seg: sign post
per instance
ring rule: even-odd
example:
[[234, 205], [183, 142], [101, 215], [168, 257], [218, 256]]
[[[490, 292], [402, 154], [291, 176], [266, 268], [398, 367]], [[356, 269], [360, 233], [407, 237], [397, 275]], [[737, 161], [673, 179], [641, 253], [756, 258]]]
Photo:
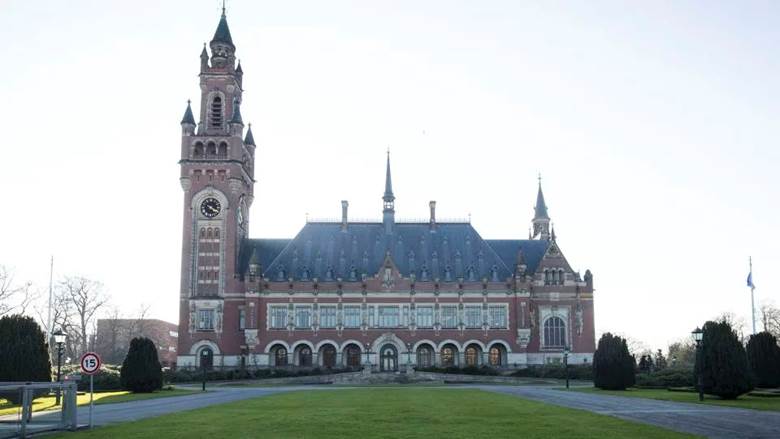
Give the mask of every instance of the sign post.
[[81, 356], [80, 364], [82, 372], [90, 376], [90, 393], [89, 416], [89, 428], [91, 429], [93, 425], [93, 375], [99, 371], [102, 363], [98, 354], [94, 352], [86, 352]]

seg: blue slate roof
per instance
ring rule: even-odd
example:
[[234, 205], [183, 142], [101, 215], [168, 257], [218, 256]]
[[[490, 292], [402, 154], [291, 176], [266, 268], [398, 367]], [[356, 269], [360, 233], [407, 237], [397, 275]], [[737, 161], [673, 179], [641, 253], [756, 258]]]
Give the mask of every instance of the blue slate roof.
[[325, 281], [341, 278], [345, 281], [359, 281], [364, 276], [375, 276], [388, 253], [404, 278], [414, 273], [418, 281], [431, 281], [437, 278], [443, 281], [454, 281], [461, 277], [467, 281], [478, 281], [486, 277], [489, 281], [503, 281], [514, 273], [518, 252], [521, 247], [529, 272], [535, 271], [549, 243], [545, 240], [484, 240], [469, 223], [438, 223], [433, 233], [428, 223], [395, 223], [392, 234], [386, 234], [383, 223], [350, 223], [346, 231], [342, 231], [340, 223], [311, 222], [305, 225], [294, 239], [246, 239], [242, 245], [239, 272], [245, 273], [253, 251], [262, 267], [263, 275], [271, 281], [286, 281], [289, 277], [298, 280], [310, 280], [314, 278]]

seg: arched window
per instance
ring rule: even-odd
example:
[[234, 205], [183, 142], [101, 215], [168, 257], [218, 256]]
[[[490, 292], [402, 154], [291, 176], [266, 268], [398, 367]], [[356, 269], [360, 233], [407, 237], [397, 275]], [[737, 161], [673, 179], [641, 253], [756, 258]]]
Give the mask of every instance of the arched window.
[[215, 96], [212, 100], [209, 117], [210, 127], [213, 129], [221, 129], [223, 122], [223, 104], [222, 100], [220, 96]]
[[302, 367], [308, 367], [312, 366], [312, 351], [308, 346], [298, 347], [298, 365]]
[[493, 282], [497, 282], [499, 281], [498, 272], [498, 267], [495, 265], [493, 265], [491, 269], [491, 279]]
[[448, 282], [452, 281], [451, 270], [451, 268], [448, 264], [445, 269], [444, 280]]
[[219, 239], [220, 235], [220, 231], [219, 228], [215, 228], [214, 231], [214, 238]]
[[447, 346], [443, 347], [440, 353], [441, 357], [441, 366], [446, 367], [455, 366], [457, 361], [456, 360], [457, 350], [454, 346], [450, 345], [445, 345]]
[[473, 345], [471, 345], [466, 348], [465, 353], [465, 360], [466, 366], [477, 366], [479, 363], [480, 352], [478, 348]]
[[226, 158], [227, 156], [227, 150], [228, 146], [226, 142], [221, 142], [219, 146], [218, 153], [218, 157], [221, 158]]
[[208, 347], [204, 347], [200, 352], [199, 356], [200, 360], [199, 361], [201, 369], [211, 369], [213, 366], [213, 350]]
[[489, 364], [494, 367], [501, 366], [503, 362], [503, 349], [497, 345], [495, 345], [490, 348], [489, 353]]
[[332, 345], [326, 345], [321, 349], [322, 361], [322, 365], [327, 368], [332, 368], [336, 366], [336, 348]]
[[193, 154], [195, 159], [199, 158], [202, 158], [204, 154], [204, 146], [202, 142], [197, 142], [195, 145]]
[[206, 230], [205, 228], [201, 228], [200, 231], [200, 239], [205, 239], [206, 234]]
[[287, 366], [288, 362], [288, 358], [287, 349], [282, 346], [278, 346], [273, 349], [274, 355], [274, 365], [278, 367]]
[[546, 285], [550, 285], [551, 281], [550, 271], [549, 273], [549, 271], [545, 269], [544, 272], [544, 284]]
[[559, 285], [563, 285], [564, 283], [564, 272], [562, 269], [558, 271], [558, 277]]
[[433, 366], [433, 351], [430, 346], [420, 346], [417, 350], [417, 367], [429, 367]]
[[361, 351], [359, 347], [353, 344], [349, 344], [345, 349], [346, 355], [346, 365], [349, 367], [359, 367], [361, 363]]
[[213, 229], [209, 227], [207, 230], [207, 237], [208, 239], [212, 239], [213, 237]]
[[553, 316], [546, 320], [544, 324], [544, 343], [545, 347], [552, 347], [561, 348], [565, 346], [565, 325], [563, 320], [559, 317]]
[[206, 157], [211, 158], [215, 157], [217, 154], [217, 148], [215, 143], [213, 142], [209, 142], [207, 143], [206, 152]]

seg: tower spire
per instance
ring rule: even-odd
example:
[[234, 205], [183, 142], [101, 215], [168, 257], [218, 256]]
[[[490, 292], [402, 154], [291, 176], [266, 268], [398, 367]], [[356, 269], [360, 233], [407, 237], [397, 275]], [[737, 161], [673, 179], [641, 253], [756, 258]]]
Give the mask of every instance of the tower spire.
[[383, 222], [385, 226], [385, 232], [391, 235], [394, 223], [394, 200], [395, 198], [392, 189], [392, 185], [390, 165], [390, 152], [388, 147], [387, 153], [386, 172], [385, 191], [383, 197]]
[[541, 184], [541, 173], [538, 176], [538, 187], [537, 198], [534, 213], [534, 217], [532, 221], [533, 227], [533, 236], [542, 239], [547, 239], [550, 237], [549, 228], [550, 220], [545, 202]]

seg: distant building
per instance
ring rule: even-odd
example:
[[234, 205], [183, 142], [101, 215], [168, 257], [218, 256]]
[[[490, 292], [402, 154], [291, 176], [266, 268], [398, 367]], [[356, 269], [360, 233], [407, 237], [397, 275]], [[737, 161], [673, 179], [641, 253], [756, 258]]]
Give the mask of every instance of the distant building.
[[[256, 144], [250, 126], [245, 133], [242, 114], [243, 71], [223, 12], [213, 39], [200, 55], [200, 103], [196, 117], [189, 103], [181, 123], [180, 182], [184, 192], [178, 358], [180, 367], [366, 366], [391, 371], [408, 366], [472, 366], [515, 367], [561, 361], [566, 347], [570, 348], [572, 363], [590, 362], [595, 349], [593, 277], [588, 270], [582, 275], [571, 267], [558, 244], [539, 181], [532, 229], [527, 239], [483, 239], [469, 222], [437, 219], [435, 201], [430, 201], [430, 219], [421, 222], [396, 220], [389, 153], [387, 159], [381, 221], [350, 221], [347, 201], [342, 201], [340, 221], [308, 221], [293, 239], [249, 239], [248, 234], [255, 179]], [[276, 165], [290, 167], [290, 182], [268, 181], [276, 192], [295, 182], [294, 163]], [[518, 188], [494, 196], [517, 201]], [[518, 219], [517, 235], [524, 235], [525, 227]], [[271, 209], [258, 215], [280, 215]], [[473, 175], [490, 170], [473, 169]]]
[[146, 337], [152, 340], [158, 349], [158, 357], [163, 367], [172, 367], [176, 364], [178, 329], [177, 324], [155, 319], [99, 319], [97, 323], [97, 329], [95, 337], [95, 349], [105, 364], [122, 364], [129, 348], [130, 342], [134, 337]]

